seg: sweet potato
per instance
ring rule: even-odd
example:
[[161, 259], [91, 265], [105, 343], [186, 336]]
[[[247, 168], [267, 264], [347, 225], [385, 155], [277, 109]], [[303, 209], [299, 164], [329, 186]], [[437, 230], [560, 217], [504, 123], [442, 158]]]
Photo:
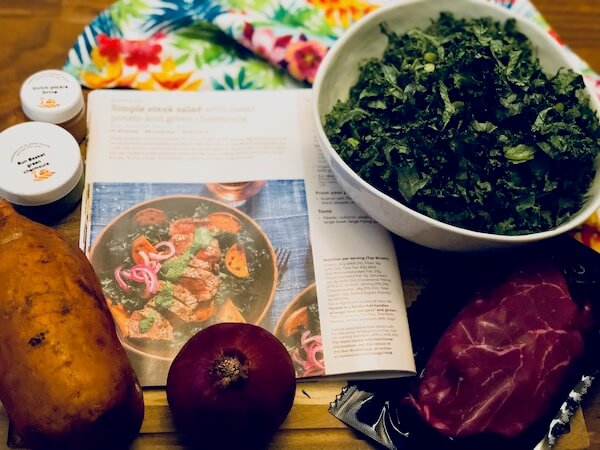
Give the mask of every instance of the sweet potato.
[[306, 305], [297, 309], [291, 313], [283, 323], [283, 331], [286, 337], [289, 337], [298, 332], [302, 333], [309, 328], [309, 313], [308, 308]]
[[120, 343], [99, 283], [91, 265], [83, 253], [53, 230], [17, 214], [8, 203], [0, 198], [0, 399], [16, 432], [28, 447], [35, 449], [110, 449], [123, 447], [138, 434], [143, 417], [144, 409], [142, 393], [135, 374]]
[[218, 311], [216, 317], [219, 322], [234, 322], [247, 323], [243, 315], [230, 298], [229, 298], [223, 302]]
[[245, 250], [243, 246], [239, 243], [235, 243], [228, 249], [225, 255], [225, 265], [228, 271], [234, 275], [239, 278], [246, 278], [250, 276]]
[[241, 230], [242, 226], [242, 222], [238, 218], [233, 215], [229, 213], [223, 212], [216, 212], [210, 214], [205, 217], [205, 220], [210, 228], [223, 232], [237, 233]]

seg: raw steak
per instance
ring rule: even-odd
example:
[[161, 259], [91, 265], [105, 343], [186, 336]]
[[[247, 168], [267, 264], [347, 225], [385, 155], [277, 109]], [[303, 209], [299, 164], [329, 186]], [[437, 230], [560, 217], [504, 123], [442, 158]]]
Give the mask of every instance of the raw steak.
[[556, 268], [545, 262], [531, 263], [511, 274], [505, 282], [484, 294], [478, 294], [457, 316], [445, 332], [430, 356], [412, 401], [423, 418], [440, 432], [452, 437], [464, 437], [480, 433], [493, 433], [514, 438], [546, 413], [562, 387], [571, 365], [583, 352], [584, 345], [582, 331], [583, 325], [589, 322], [589, 310], [580, 308], [571, 298], [564, 277]]

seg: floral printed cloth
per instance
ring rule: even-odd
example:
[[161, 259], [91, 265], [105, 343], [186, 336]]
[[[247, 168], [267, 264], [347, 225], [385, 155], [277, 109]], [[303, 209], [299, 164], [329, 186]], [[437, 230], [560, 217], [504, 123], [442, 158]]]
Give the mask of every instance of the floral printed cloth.
[[[369, 0], [118, 0], [86, 27], [69, 53], [65, 69], [80, 79], [82, 85], [92, 88], [126, 87], [148, 90], [254, 89], [288, 87], [309, 84], [313, 81], [320, 62], [330, 46], [350, 25], [379, 6]], [[559, 38], [529, 0], [481, 0], [497, 3], [536, 22], [560, 42]], [[574, 64], [600, 95], [600, 78], [575, 54], [571, 53]]]
[[150, 90], [253, 89], [298, 86], [293, 79], [309, 82], [313, 80], [319, 64], [327, 49], [350, 23], [375, 7], [357, 0], [118, 0], [94, 20], [79, 37], [69, 55], [65, 69], [78, 77], [83, 85], [92, 88], [125, 87]]

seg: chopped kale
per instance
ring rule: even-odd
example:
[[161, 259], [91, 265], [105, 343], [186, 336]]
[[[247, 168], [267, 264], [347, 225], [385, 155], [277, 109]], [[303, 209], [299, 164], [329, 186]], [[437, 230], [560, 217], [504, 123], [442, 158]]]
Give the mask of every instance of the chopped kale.
[[553, 75], [545, 74], [528, 38], [518, 31], [514, 20], [499, 23], [490, 18], [456, 19], [451, 13], [443, 13], [425, 29], [413, 29], [399, 36], [382, 23], [381, 28], [389, 41], [382, 58], [372, 58], [362, 62], [358, 82], [352, 87], [347, 101], [339, 101], [326, 117], [325, 130], [334, 148], [358, 175], [378, 189], [415, 210], [440, 221], [469, 229], [500, 234], [523, 234], [547, 230], [558, 226], [579, 210], [595, 174], [594, 161], [600, 150], [600, 126], [586, 96], [582, 76], [564, 68]]

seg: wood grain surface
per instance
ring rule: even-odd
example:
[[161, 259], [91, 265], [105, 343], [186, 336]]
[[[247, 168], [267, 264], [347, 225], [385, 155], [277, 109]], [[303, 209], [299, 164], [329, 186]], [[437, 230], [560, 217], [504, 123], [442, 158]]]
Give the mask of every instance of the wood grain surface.
[[[44, 69], [61, 67], [72, 44], [85, 25], [113, 1], [109, 0], [0, 0], [0, 130], [25, 120], [18, 99], [20, 84], [32, 73]], [[300, 383], [293, 410], [281, 430], [270, 443], [269, 448], [301, 449], [364, 449], [375, 447], [368, 440], [346, 427], [327, 412], [327, 407], [344, 384], [340, 382]], [[534, 0], [536, 5], [566, 44], [587, 61], [596, 71], [600, 70], [600, 0]], [[147, 390], [145, 394], [147, 412], [140, 436], [133, 444], [132, 449], [180, 449], [184, 447], [174, 429], [163, 390]], [[561, 450], [600, 449], [600, 390], [597, 385], [584, 403], [583, 416], [579, 413], [573, 422], [572, 431], [558, 446]], [[409, 251], [400, 262], [406, 294], [409, 299], [417, 294], [422, 279], [427, 276], [426, 251], [409, 245]], [[79, 208], [55, 227], [76, 243], [79, 233]], [[0, 409], [0, 449], [5, 441], [7, 418]]]

